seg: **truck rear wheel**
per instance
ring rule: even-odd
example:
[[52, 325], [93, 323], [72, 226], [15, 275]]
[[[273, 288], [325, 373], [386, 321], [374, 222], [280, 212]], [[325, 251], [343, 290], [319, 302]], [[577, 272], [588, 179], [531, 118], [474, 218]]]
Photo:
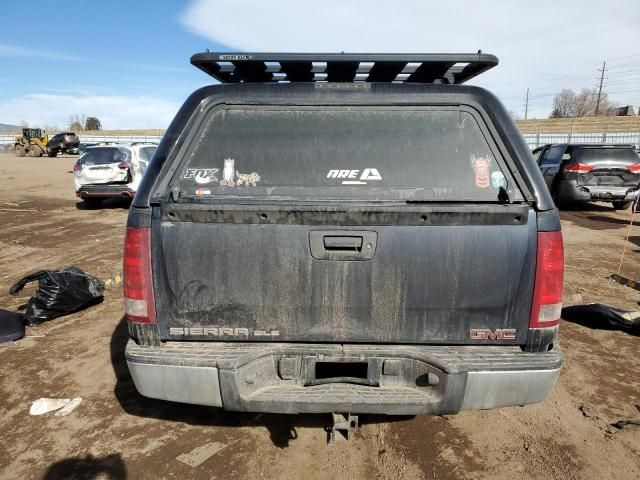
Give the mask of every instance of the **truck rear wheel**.
[[614, 209], [617, 210], [623, 210], [627, 209], [631, 206], [633, 202], [631, 201], [613, 201], [612, 204]]
[[25, 157], [26, 154], [25, 151], [24, 147], [20, 145], [18, 145], [15, 147], [16, 155], [19, 157]]

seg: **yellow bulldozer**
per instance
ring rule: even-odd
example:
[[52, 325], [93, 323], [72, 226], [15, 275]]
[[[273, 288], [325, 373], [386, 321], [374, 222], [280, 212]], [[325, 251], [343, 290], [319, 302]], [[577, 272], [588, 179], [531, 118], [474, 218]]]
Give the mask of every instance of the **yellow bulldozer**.
[[48, 136], [41, 129], [33, 128], [22, 128], [22, 135], [16, 136], [14, 147], [15, 152], [18, 157], [23, 157], [27, 155], [34, 157], [41, 157], [46, 151], [46, 147], [48, 143]]

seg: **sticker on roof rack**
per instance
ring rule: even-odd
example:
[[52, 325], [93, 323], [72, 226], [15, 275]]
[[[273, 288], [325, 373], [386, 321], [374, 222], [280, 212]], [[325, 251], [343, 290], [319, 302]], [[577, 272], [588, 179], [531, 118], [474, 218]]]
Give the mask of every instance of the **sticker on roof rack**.
[[254, 56], [248, 55], [239, 55], [235, 54], [237, 55], [219, 55], [219, 60], [224, 61], [247, 60], [252, 60]]
[[337, 82], [326, 82], [314, 83], [314, 88], [318, 89], [341, 90], [356, 90], [371, 89], [371, 83], [365, 83], [364, 81], [359, 83]]

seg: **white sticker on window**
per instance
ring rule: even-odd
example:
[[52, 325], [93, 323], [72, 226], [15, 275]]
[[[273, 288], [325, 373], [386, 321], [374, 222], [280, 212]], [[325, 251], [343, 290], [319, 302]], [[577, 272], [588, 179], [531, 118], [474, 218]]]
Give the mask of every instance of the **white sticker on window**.
[[366, 168], [361, 171], [358, 169], [336, 169], [328, 171], [326, 178], [331, 179], [342, 179], [342, 185], [366, 185], [368, 181], [372, 181], [383, 180], [377, 168]]
[[196, 183], [201, 184], [207, 184], [219, 181], [218, 180], [217, 173], [220, 170], [216, 168], [187, 168], [183, 176], [184, 179], [194, 179]]

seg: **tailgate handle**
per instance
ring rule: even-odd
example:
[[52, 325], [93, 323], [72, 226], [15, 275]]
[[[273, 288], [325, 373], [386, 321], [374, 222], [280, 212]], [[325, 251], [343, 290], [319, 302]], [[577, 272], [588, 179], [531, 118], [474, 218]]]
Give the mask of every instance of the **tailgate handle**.
[[309, 230], [309, 243], [311, 256], [318, 260], [345, 261], [364, 261], [371, 260], [375, 255], [377, 244], [377, 232], [369, 230], [356, 230], [343, 229], [339, 230]]
[[356, 251], [360, 252], [362, 250], [363, 240], [363, 236], [343, 236], [325, 235], [323, 239], [324, 246], [326, 250], [343, 250]]

